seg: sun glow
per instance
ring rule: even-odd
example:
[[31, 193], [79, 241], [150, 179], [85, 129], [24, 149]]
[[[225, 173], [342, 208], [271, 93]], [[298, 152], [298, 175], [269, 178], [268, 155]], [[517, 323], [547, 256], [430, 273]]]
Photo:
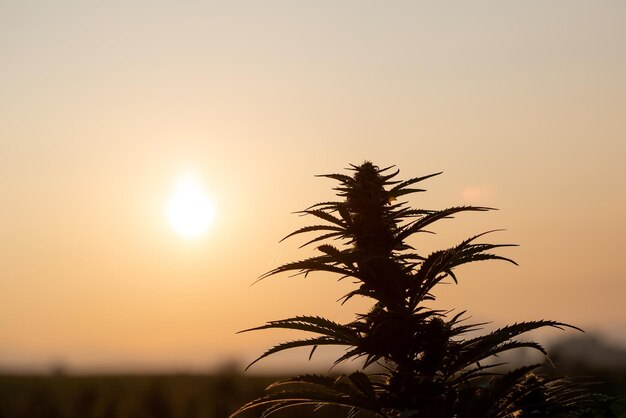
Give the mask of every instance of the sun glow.
[[167, 217], [172, 227], [180, 234], [185, 237], [198, 237], [205, 234], [208, 230], [214, 219], [215, 214], [213, 204], [203, 189], [199, 181], [195, 178], [189, 175], [185, 175], [179, 179], [175, 191], [170, 200], [167, 209]]

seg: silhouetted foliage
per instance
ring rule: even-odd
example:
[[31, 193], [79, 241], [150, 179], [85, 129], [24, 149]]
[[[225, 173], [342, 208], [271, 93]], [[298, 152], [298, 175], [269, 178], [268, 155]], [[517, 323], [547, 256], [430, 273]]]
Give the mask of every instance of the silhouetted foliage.
[[[566, 378], [541, 376], [538, 371], [540, 364], [527, 365], [505, 372], [496, 367], [498, 354], [521, 348], [530, 348], [545, 354], [544, 348], [536, 342], [517, 339], [521, 334], [544, 327], [576, 328], [560, 322], [544, 320], [516, 323], [479, 336], [471, 336], [484, 324], [469, 324], [463, 319], [465, 312], [455, 313], [429, 308], [428, 303], [435, 299], [434, 288], [445, 280], [457, 282], [456, 268], [464, 264], [486, 260], [514, 261], [493, 251], [511, 245], [483, 243], [480, 239], [491, 231], [471, 237], [450, 248], [420, 255], [407, 241], [439, 220], [465, 212], [486, 212], [492, 208], [476, 206], [457, 206], [441, 210], [414, 209], [397, 199], [423, 190], [417, 184], [440, 173], [400, 181], [395, 179], [399, 172], [391, 167], [380, 169], [369, 161], [357, 166], [351, 166], [352, 175], [332, 174], [322, 176], [340, 182], [335, 191], [340, 200], [317, 203], [300, 213], [317, 219], [313, 225], [304, 227], [286, 236], [316, 233], [305, 245], [316, 244], [319, 255], [282, 265], [264, 274], [260, 279], [286, 272], [306, 275], [313, 272], [328, 272], [354, 280], [357, 286], [343, 298], [343, 302], [355, 296], [370, 298], [373, 302], [371, 310], [344, 324], [317, 316], [299, 316], [270, 322], [244, 331], [267, 329], [293, 329], [313, 333], [312, 337], [285, 342], [269, 349], [255, 361], [290, 348], [311, 347], [311, 356], [319, 345], [345, 346], [345, 352], [334, 364], [357, 358], [363, 359], [363, 370], [339, 376], [302, 375], [270, 385], [265, 395], [241, 407], [233, 416], [253, 408], [264, 407], [262, 418], [295, 406], [340, 406], [345, 408], [345, 416], [352, 417], [359, 414], [389, 418], [488, 417], [560, 417], [612, 415], [606, 406], [607, 397], [588, 393], [583, 387]], [[366, 373], [373, 364], [379, 365], [379, 373]]]

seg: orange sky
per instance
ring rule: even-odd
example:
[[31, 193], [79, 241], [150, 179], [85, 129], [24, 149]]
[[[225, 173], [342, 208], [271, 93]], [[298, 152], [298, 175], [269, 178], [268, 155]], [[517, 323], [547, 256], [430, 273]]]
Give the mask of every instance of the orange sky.
[[[381, 166], [396, 164], [405, 178], [443, 170], [444, 174], [427, 182], [429, 192], [413, 198], [414, 205], [436, 209], [468, 202], [499, 207], [499, 212], [466, 215], [442, 224], [422, 248], [453, 244], [470, 234], [505, 227], [493, 240], [521, 244], [506, 252], [520, 263], [519, 268], [498, 262], [460, 270], [461, 285], [440, 291], [440, 306], [469, 309], [475, 319], [500, 323], [547, 317], [597, 330], [626, 343], [624, 239], [626, 232], [626, 2], [564, 1], [546, 3], [458, 2], [439, 4], [404, 1], [389, 3], [355, 1], [337, 2], [134, 2], [94, 4], [71, 2], [0, 1], [0, 367], [23, 368], [64, 364], [72, 370], [119, 368], [203, 369], [230, 358], [247, 362], [284, 336], [274, 332], [235, 335], [235, 331], [290, 315], [319, 313], [343, 321], [367, 305], [358, 301], [339, 309], [334, 302], [348, 287], [322, 275], [303, 279], [274, 278], [249, 287], [256, 277], [279, 263], [305, 256], [297, 239], [278, 244], [280, 238], [307, 221], [289, 213], [330, 197], [333, 182], [313, 177], [368, 159]], [[179, 236], [168, 223], [164, 213], [178, 175], [187, 170], [193, 171], [214, 203], [217, 216], [207, 234], [194, 240]], [[265, 363], [273, 368], [286, 357]]]

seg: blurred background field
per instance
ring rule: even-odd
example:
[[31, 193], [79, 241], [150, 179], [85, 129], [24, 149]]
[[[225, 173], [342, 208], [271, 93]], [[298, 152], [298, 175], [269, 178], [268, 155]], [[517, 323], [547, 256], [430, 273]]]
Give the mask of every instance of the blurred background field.
[[243, 401], [259, 395], [270, 379], [264, 378], [241, 377], [234, 375], [165, 375], [65, 376], [61, 375], [45, 376], [4, 376], [0, 378], [0, 417], [100, 417], [104, 418], [143, 417], [165, 418], [174, 417], [225, 417]]
[[[267, 376], [255, 377], [236, 375], [186, 375], [70, 376], [23, 376], [0, 376], [0, 417], [5, 418], [194, 418], [225, 418], [246, 402], [262, 394], [264, 387], [275, 379]], [[310, 416], [315, 417], [342, 417], [340, 411], [328, 409], [316, 414], [305, 414], [302, 409], [288, 410], [277, 416], [285, 418]], [[608, 373], [612, 385], [604, 386], [614, 390], [624, 390], [626, 375], [622, 369], [621, 374]], [[626, 413], [626, 403], [622, 400], [613, 407], [618, 417]], [[260, 411], [241, 414], [242, 418], [260, 417]], [[618, 381], [621, 386], [613, 387]]]
[[[117, 375], [103, 376], [31, 375], [0, 375], [0, 417], [5, 418], [173, 418], [225, 418], [248, 401], [262, 395], [264, 388], [279, 378], [266, 376], [245, 376], [234, 373], [223, 373], [211, 375]], [[301, 408], [278, 415], [285, 418], [304, 416]], [[327, 408], [323, 415], [327, 417], [340, 417], [339, 411]], [[258, 411], [241, 414], [242, 418], [260, 416]]]
[[[0, 418], [210, 418], [225, 418], [245, 403], [263, 394], [265, 387], [285, 376], [244, 374], [232, 367], [210, 374], [155, 374], [71, 375], [59, 370], [47, 374], [12, 374], [4, 373], [0, 375]], [[543, 371], [547, 373], [566, 374], [589, 382], [591, 390], [617, 397], [626, 394], [626, 350], [608, 344], [600, 338], [591, 335], [564, 339], [552, 345], [550, 358], [555, 366], [547, 365]], [[308, 414], [301, 410], [285, 411], [280, 417], [284, 418], [310, 416], [330, 418], [343, 416], [337, 411], [330, 408], [315, 415]], [[626, 416], [626, 399], [621, 399], [614, 404], [615, 416]], [[240, 415], [244, 418], [259, 417], [259, 410]]]

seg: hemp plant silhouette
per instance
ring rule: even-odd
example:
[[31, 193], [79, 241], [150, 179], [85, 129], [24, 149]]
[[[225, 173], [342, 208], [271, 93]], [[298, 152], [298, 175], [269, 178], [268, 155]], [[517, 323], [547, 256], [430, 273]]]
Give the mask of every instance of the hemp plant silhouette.
[[[603, 406], [609, 401], [605, 397], [588, 393], [583, 387], [565, 378], [542, 377], [537, 371], [541, 364], [526, 365], [507, 372], [498, 371], [502, 363], [492, 362], [502, 353], [519, 348], [530, 348], [546, 354], [543, 347], [535, 342], [515, 339], [521, 334], [544, 327], [577, 328], [560, 322], [544, 320], [516, 323], [479, 336], [471, 336], [485, 324], [467, 324], [463, 318], [465, 312], [456, 313], [428, 308], [428, 302], [435, 299], [433, 288], [447, 279], [457, 282], [455, 269], [464, 264], [486, 260], [501, 260], [515, 264], [513, 260], [492, 252], [509, 244], [491, 244], [478, 242], [487, 232], [469, 238], [452, 247], [425, 255], [419, 254], [406, 240], [440, 220], [464, 212], [486, 212], [492, 208], [475, 206], [458, 206], [440, 210], [413, 209], [397, 199], [422, 190], [414, 185], [441, 173], [400, 181], [394, 180], [399, 172], [391, 167], [381, 169], [369, 162], [350, 167], [354, 175], [336, 174], [323, 175], [340, 183], [335, 189], [340, 200], [318, 203], [300, 213], [319, 219], [316, 224], [299, 229], [286, 237], [307, 233], [318, 233], [304, 245], [318, 244], [319, 255], [279, 266], [263, 275], [259, 280], [284, 272], [306, 275], [313, 272], [330, 272], [345, 278], [355, 279], [356, 288], [343, 297], [343, 302], [356, 296], [370, 298], [374, 304], [368, 313], [356, 315], [352, 322], [342, 324], [317, 316], [299, 316], [270, 322], [244, 331], [268, 329], [294, 329], [317, 334], [312, 337], [281, 343], [269, 349], [250, 365], [270, 355], [295, 347], [311, 347], [311, 357], [317, 347], [323, 345], [345, 346], [345, 352], [334, 364], [357, 358], [363, 359], [363, 370], [339, 376], [303, 375], [275, 383], [267, 389], [267, 394], [241, 407], [233, 416], [252, 408], [263, 407], [262, 418], [287, 408], [308, 405], [319, 407], [333, 405], [345, 407], [347, 418], [361, 414], [386, 418], [493, 417], [556, 417], [595, 416], [596, 412], [611, 413]], [[377, 373], [366, 374], [368, 366], [378, 363]], [[339, 246], [328, 244], [329, 240], [339, 241]]]

